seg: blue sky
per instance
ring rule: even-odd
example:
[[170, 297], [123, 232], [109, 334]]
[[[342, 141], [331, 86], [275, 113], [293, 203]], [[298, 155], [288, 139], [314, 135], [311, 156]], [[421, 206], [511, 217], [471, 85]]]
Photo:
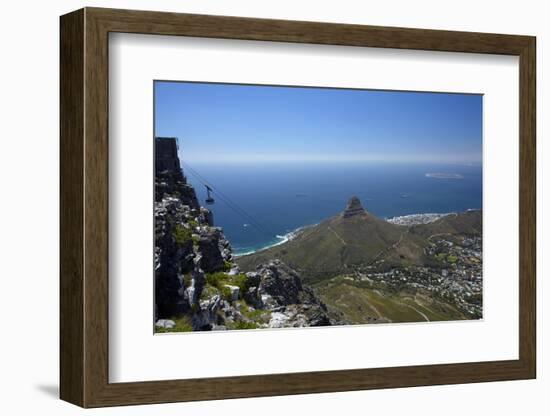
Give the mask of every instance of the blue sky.
[[341, 162], [364, 161], [419, 162], [478, 164], [482, 159], [482, 95], [360, 90], [240, 85], [155, 81], [155, 135], [160, 136], [174, 136], [179, 138], [181, 158], [185, 161], [194, 163], [215, 162], [276, 162], [287, 161], [306, 162], [329, 161]]

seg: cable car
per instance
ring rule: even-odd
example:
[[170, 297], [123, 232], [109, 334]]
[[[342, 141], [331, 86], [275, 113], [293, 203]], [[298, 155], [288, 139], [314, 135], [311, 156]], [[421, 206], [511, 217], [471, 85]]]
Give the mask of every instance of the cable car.
[[207, 196], [206, 201], [205, 199], [206, 204], [210, 205], [214, 204], [215, 201], [211, 194], [213, 191], [208, 185], [205, 185], [207, 192]]

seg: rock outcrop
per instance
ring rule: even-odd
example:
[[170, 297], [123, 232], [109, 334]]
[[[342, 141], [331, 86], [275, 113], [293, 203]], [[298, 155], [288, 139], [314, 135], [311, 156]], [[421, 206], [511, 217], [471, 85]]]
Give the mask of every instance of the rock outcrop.
[[210, 229], [204, 232], [200, 237], [198, 241], [198, 251], [201, 253], [200, 264], [201, 269], [205, 272], [215, 272], [223, 269], [224, 265], [224, 260], [220, 248], [220, 241], [222, 238], [222, 232], [218, 229]]
[[279, 260], [274, 260], [268, 264], [258, 266], [255, 272], [247, 273], [248, 289], [247, 296], [253, 304], [273, 311], [271, 319], [272, 323], [271, 327], [280, 327], [283, 314], [284, 316], [285, 326], [322, 326], [339, 324], [339, 317], [329, 311], [324, 303], [318, 298], [310, 287], [303, 285], [299, 274], [294, 270]]
[[[329, 311], [324, 303], [319, 300], [311, 288], [304, 286], [298, 273], [277, 259], [259, 267], [254, 271], [243, 275], [234, 260], [231, 246], [225, 237], [221, 228], [214, 226], [212, 212], [200, 206], [194, 189], [187, 181], [181, 169], [177, 156], [172, 156], [174, 146], [168, 146], [160, 165], [164, 170], [157, 170], [155, 180], [155, 327], [158, 332], [269, 328], [333, 325], [339, 322], [338, 317]], [[162, 140], [163, 147], [167, 140]]]
[[346, 209], [343, 211], [342, 216], [344, 218], [349, 218], [358, 215], [365, 214], [366, 211], [364, 209], [358, 197], [354, 196], [353, 195], [348, 202]]
[[193, 185], [188, 184], [186, 179], [181, 170], [174, 171], [166, 170], [157, 173], [155, 177], [155, 201], [160, 202], [168, 195], [178, 199], [183, 205], [187, 205], [191, 209], [197, 210], [199, 214], [201, 210]]
[[[155, 319], [165, 319], [184, 314], [192, 314], [200, 309], [200, 299], [205, 282], [205, 273], [221, 271], [225, 266], [221, 250], [231, 247], [220, 230], [212, 227], [213, 219], [210, 210], [200, 206], [193, 186], [188, 183], [181, 169], [176, 154], [175, 161], [165, 157], [156, 162], [164, 169], [155, 171], [155, 204], [154, 208], [155, 226]], [[156, 140], [156, 145], [165, 145], [168, 140]]]

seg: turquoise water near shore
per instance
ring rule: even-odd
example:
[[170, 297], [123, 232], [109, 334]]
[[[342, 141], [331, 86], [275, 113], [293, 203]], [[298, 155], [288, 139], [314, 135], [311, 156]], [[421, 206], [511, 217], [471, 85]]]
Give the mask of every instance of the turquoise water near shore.
[[[366, 210], [379, 217], [384, 218], [421, 213], [449, 213], [482, 208], [482, 166], [465, 165], [382, 163], [345, 163], [341, 162], [313, 163], [256, 163], [196, 164], [184, 161], [183, 170], [189, 181], [196, 189], [201, 205], [205, 205], [206, 193], [204, 185], [205, 179], [214, 189], [215, 204], [207, 206], [213, 211], [215, 225], [222, 227], [236, 254], [252, 252], [284, 241], [288, 234], [301, 227], [318, 223], [341, 212], [352, 195], [359, 196]], [[191, 169], [187, 169], [185, 163], [189, 163]], [[199, 174], [200, 180], [191, 170]]]

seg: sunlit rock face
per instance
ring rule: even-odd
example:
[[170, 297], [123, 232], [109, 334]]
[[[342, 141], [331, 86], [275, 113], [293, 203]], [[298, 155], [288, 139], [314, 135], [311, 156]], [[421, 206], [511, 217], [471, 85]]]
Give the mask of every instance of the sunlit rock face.
[[362, 205], [361, 202], [358, 197], [354, 196], [348, 201], [347, 207], [342, 214], [342, 218], [347, 218], [352, 217], [358, 215], [365, 214], [365, 210]]

